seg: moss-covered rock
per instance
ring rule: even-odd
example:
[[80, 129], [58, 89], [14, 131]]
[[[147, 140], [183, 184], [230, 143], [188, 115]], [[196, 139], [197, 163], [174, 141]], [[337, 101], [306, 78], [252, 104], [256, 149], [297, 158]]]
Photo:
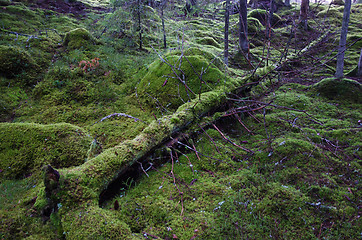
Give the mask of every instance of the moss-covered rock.
[[[256, 18], [252, 17], [248, 17], [247, 19], [248, 27], [248, 33], [256, 33], [262, 30], [263, 29], [263, 24]], [[232, 32], [237, 33], [239, 32], [239, 28], [240, 28], [238, 20], [236, 20], [231, 26], [231, 28], [230, 28]], [[257, 40], [253, 38], [251, 38], [254, 40]]]
[[0, 6], [7, 6], [11, 4], [12, 3], [8, 0], [0, 0]]
[[0, 45], [0, 74], [7, 77], [14, 77], [19, 74], [26, 70], [31, 68], [35, 65], [33, 60], [29, 53], [26, 51], [18, 47]]
[[90, 46], [95, 43], [95, 41], [91, 34], [86, 29], [82, 28], [77, 28], [67, 32], [64, 38], [63, 43], [67, 48], [72, 50], [77, 49], [83, 48], [88, 50]]
[[[269, 12], [263, 9], [254, 9], [248, 13], [248, 18], [253, 18], [258, 19], [264, 26], [267, 22], [267, 18], [268, 19]], [[272, 24], [271, 22], [272, 27], [280, 26], [279, 25], [283, 22], [281, 17], [278, 14], [274, 13], [273, 12]]]
[[345, 79], [327, 78], [326, 78], [312, 86], [312, 89], [317, 92], [321, 94], [321, 95], [330, 99], [337, 99], [351, 101], [358, 103], [362, 103], [362, 91], [361, 84], [356, 81], [349, 79], [343, 78]]
[[342, 0], [333, 0], [331, 3], [331, 4], [340, 6], [344, 6], [345, 2]]
[[11, 179], [22, 178], [30, 175], [40, 173], [43, 165], [48, 164], [61, 168], [79, 165], [84, 163], [89, 145], [91, 141], [91, 137], [87, 135], [83, 129], [70, 124], [64, 124], [44, 125], [29, 123], [0, 123], [0, 169], [3, 169], [0, 173], [0, 179]]
[[203, 92], [212, 90], [216, 86], [224, 81], [224, 75], [217, 66], [210, 61], [213, 61], [212, 54], [196, 49], [191, 48], [184, 52], [182, 57], [178, 56], [179, 52], [174, 52], [165, 56], [164, 60], [158, 59], [150, 65], [148, 71], [141, 81], [138, 86], [138, 95], [144, 104], [162, 109], [175, 109], [184, 102], [186, 102]]
[[214, 38], [210, 37], [206, 37], [204, 38], [199, 39], [198, 38], [197, 43], [205, 45], [210, 45], [215, 47], [220, 48], [220, 44], [216, 41], [215, 40]]
[[343, 7], [336, 7], [332, 8], [329, 8], [319, 12], [316, 16], [320, 18], [322, 18], [329, 17], [332, 22], [335, 23], [340, 23], [343, 16]]
[[263, 25], [261, 23], [257, 18], [249, 17], [247, 18], [248, 26], [248, 32], [257, 32], [261, 30]]

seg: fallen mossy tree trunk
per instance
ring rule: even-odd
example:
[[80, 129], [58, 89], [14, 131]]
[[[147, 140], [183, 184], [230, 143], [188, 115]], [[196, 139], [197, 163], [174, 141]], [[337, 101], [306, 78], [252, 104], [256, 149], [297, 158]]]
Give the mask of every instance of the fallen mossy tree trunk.
[[[47, 201], [46, 214], [54, 214], [64, 234], [67, 239], [86, 239], [103, 238], [132, 239], [131, 230], [123, 221], [112, 217], [112, 213], [99, 207], [99, 200], [102, 193], [109, 185], [113, 181], [122, 175], [135, 164], [139, 164], [155, 149], [167, 142], [193, 124], [197, 124], [205, 114], [211, 112], [227, 100], [228, 93], [240, 91], [240, 86], [249, 82], [248, 87], [250, 87], [250, 82], [257, 84], [266, 75], [273, 71], [277, 66], [269, 66], [238, 80], [234, 79], [215, 90], [201, 94], [196, 98], [178, 108], [174, 114], [166, 116], [154, 121], [137, 136], [131, 140], [127, 140], [114, 147], [107, 150], [80, 166], [68, 169], [53, 170], [49, 165], [46, 169], [45, 181], [46, 191], [42, 198], [38, 197], [37, 201]], [[310, 47], [314, 46], [316, 42], [311, 42]], [[318, 38], [320, 42], [324, 38]], [[306, 52], [305, 48], [302, 53]]]
[[[110, 235], [121, 239], [127, 239], [130, 233], [130, 231], [126, 224], [120, 221], [113, 224], [110, 228], [97, 224], [97, 226], [93, 225], [94, 221], [98, 222], [100, 221], [109, 222], [110, 216], [105, 216], [105, 210], [99, 207], [99, 200], [102, 193], [110, 183], [126, 172], [135, 164], [139, 165], [139, 163], [155, 149], [171, 139], [189, 126], [199, 122], [205, 114], [213, 110], [222, 103], [226, 101], [227, 94], [241, 86], [244, 83], [249, 81], [256, 82], [259, 77], [267, 73], [273, 69], [269, 67], [265, 69], [260, 69], [256, 74], [248, 76], [237, 81], [230, 82], [216, 90], [202, 94], [197, 98], [181, 106], [174, 114], [155, 120], [135, 138], [131, 140], [127, 140], [116, 146], [106, 150], [94, 158], [75, 168], [55, 170], [49, 166], [45, 168], [46, 172], [45, 177], [46, 194], [42, 197], [47, 199], [47, 205], [43, 213], [49, 215], [55, 212], [60, 215], [61, 222], [63, 230], [67, 238], [72, 239], [78, 239], [89, 238], [92, 234], [107, 236], [107, 239]], [[48, 179], [49, 176], [57, 176], [59, 172], [60, 177], [56, 178]]]

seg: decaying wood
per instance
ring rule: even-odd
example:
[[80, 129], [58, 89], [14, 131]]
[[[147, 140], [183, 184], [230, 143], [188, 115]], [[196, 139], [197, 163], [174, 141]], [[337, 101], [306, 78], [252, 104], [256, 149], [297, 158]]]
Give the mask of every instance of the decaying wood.
[[[48, 173], [59, 173], [59, 177], [53, 177], [58, 174], [45, 174], [45, 183], [51, 182], [51, 188], [45, 187], [46, 194], [50, 201], [48, 206], [55, 210], [55, 206], [60, 205], [66, 210], [60, 211], [62, 221], [70, 222], [72, 218], [76, 218], [76, 209], [81, 209], [91, 208], [95, 211], [99, 206], [99, 199], [101, 194], [108, 186], [111, 182], [124, 174], [131, 168], [139, 167], [139, 164], [156, 149], [166, 144], [179, 134], [186, 132], [189, 126], [200, 123], [201, 119], [208, 113], [212, 112], [219, 106], [228, 100], [227, 93], [240, 92], [240, 87], [248, 82], [256, 83], [266, 75], [280, 67], [280, 65], [257, 70], [257, 71], [243, 78], [231, 80], [232, 82], [213, 91], [200, 94], [200, 97], [192, 100], [182, 105], [174, 114], [165, 116], [154, 121], [132, 140], [127, 140], [112, 148], [106, 150], [94, 158], [89, 160], [82, 165], [69, 169], [61, 169], [58, 171], [48, 166]], [[72, 229], [71, 225], [64, 225], [64, 230], [71, 234]], [[308, 48], [303, 49], [302, 54], [315, 45], [313, 41]], [[289, 59], [293, 59], [299, 56], [292, 55]], [[322, 36], [316, 41], [322, 41], [324, 37]], [[125, 116], [121, 114], [118, 116]]]

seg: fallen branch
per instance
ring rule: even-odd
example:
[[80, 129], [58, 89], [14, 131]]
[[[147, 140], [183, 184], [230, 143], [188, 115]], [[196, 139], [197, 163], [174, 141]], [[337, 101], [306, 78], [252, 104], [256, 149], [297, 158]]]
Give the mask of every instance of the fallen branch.
[[250, 153], [255, 153], [252, 150], [248, 149], [236, 144], [233, 142], [223, 134], [215, 124], [212, 124], [213, 126], [220, 134], [226, 141], [239, 148]]
[[138, 118], [136, 118], [130, 115], [123, 113], [114, 113], [109, 115], [105, 117], [104, 117], [100, 120], [96, 122], [93, 124], [92, 125], [96, 124], [97, 123], [101, 122], [109, 118], [116, 116], [120, 117], [120, 116], [129, 118], [134, 119], [135, 122], [140, 121], [146, 123]]

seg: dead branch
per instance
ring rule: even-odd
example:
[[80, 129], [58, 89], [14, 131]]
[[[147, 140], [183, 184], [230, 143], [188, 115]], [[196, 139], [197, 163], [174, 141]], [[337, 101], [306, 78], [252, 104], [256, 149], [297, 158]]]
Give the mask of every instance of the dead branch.
[[253, 151], [244, 147], [238, 145], [233, 142], [223, 134], [215, 124], [212, 124], [212, 125], [220, 134], [226, 141], [239, 148], [250, 153], [254, 153]]
[[101, 122], [109, 118], [116, 116], [121, 117], [125, 117], [129, 118], [134, 119], [135, 122], [140, 121], [145, 123], [144, 121], [127, 114], [123, 113], [114, 113], [109, 115], [105, 117], [104, 117], [100, 120], [96, 122], [93, 124], [92, 125], [96, 124], [97, 123]]

